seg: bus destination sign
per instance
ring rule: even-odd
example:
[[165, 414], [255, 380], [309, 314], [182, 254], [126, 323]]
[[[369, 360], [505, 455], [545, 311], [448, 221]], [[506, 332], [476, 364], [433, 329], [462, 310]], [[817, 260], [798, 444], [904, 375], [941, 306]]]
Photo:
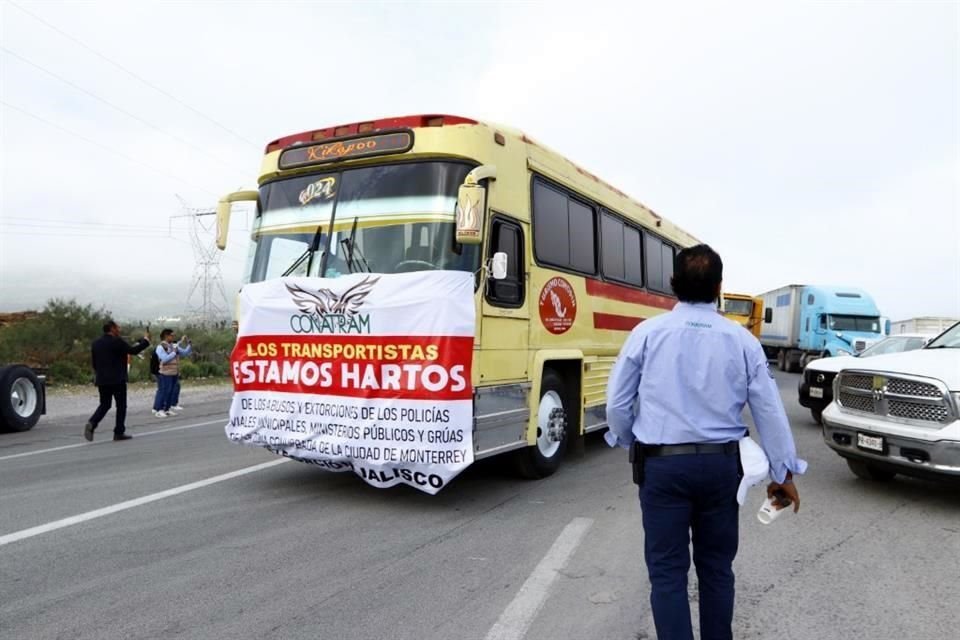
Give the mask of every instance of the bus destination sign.
[[286, 150], [281, 153], [279, 160], [279, 169], [286, 169], [338, 161], [346, 159], [363, 158], [394, 153], [404, 153], [413, 147], [413, 134], [407, 130], [366, 136], [309, 145]]

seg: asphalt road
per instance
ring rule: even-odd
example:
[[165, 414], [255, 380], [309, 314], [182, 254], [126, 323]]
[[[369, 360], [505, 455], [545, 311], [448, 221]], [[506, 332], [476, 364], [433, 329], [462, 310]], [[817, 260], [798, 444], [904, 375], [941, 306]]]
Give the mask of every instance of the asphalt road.
[[[78, 405], [73, 417], [48, 417], [29, 433], [0, 435], [0, 639], [272, 638], [445, 639], [525, 638], [529, 640], [654, 638], [643, 561], [639, 506], [623, 451], [608, 449], [599, 436], [589, 438], [584, 456], [570, 459], [553, 478], [532, 482], [515, 478], [494, 460], [476, 464], [433, 498], [409, 488], [374, 489], [352, 474], [332, 474], [228, 442], [223, 432], [228, 391], [195, 397], [185, 388], [181, 403], [188, 407], [177, 419], [159, 420], [135, 405], [128, 420], [134, 440], [110, 442], [110, 414], [91, 445], [81, 439], [82, 423], [92, 407]], [[960, 492], [957, 487], [907, 479], [881, 485], [858, 480], [822, 442], [819, 429], [796, 403], [796, 375], [777, 373], [801, 455], [811, 464], [807, 475], [799, 480], [803, 509], [764, 527], [754, 517], [763, 496], [755, 488], [742, 512], [735, 627], [736, 638], [905, 640], [953, 638], [960, 624]], [[696, 612], [695, 577], [691, 574], [691, 605]]]

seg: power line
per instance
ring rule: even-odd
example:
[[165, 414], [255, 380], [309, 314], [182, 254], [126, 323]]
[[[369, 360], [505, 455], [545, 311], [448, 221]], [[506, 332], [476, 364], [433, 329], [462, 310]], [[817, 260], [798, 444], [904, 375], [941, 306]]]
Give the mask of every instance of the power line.
[[57, 219], [19, 216], [0, 216], [0, 224], [6, 224], [16, 226], [50, 226], [99, 227], [143, 229], [167, 231], [169, 227], [144, 225], [115, 223], [96, 222], [77, 220]]
[[0, 99], [0, 104], [8, 108], [19, 112], [29, 117], [44, 123], [50, 126], [123, 158], [130, 162], [137, 164], [166, 177], [177, 181], [196, 189], [211, 195], [215, 195], [206, 188], [195, 185], [184, 179], [159, 169], [121, 152], [106, 146], [100, 143], [50, 121], [42, 117]]
[[225, 166], [237, 169], [222, 159], [210, 153], [202, 147], [186, 139], [171, 133], [98, 95], [44, 67], [11, 50], [6, 47], [0, 46], [0, 50], [11, 56], [68, 86], [100, 102], [130, 118], [166, 136], [199, 152], [205, 156]]
[[172, 100], [242, 141], [260, 150], [260, 145], [252, 141], [188, 104], [167, 91], [148, 81], [139, 75], [123, 66], [42, 18], [9, 0], [8, 4], [71, 41], [87, 50], [111, 65], [137, 80], [148, 87]]
[[94, 228], [71, 225], [51, 225], [28, 223], [5, 223], [0, 220], [0, 228], [19, 229], [25, 228], [30, 229], [62, 231], [94, 232], [105, 233], [112, 231], [130, 233], [134, 232], [153, 233], [164, 235], [168, 235], [167, 230], [156, 228], [148, 228], [138, 229], [134, 227], [113, 229], [109, 228]]
[[49, 233], [32, 231], [7, 230], [0, 228], [0, 235], [28, 235], [32, 237], [70, 237], [93, 238], [125, 238], [166, 239], [182, 241], [165, 235], [127, 234], [97, 233], [78, 233], [56, 232]]

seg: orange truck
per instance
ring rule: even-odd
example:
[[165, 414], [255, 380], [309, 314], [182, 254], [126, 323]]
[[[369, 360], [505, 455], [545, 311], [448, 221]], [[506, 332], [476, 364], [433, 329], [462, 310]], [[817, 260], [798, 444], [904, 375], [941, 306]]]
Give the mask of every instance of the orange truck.
[[759, 340], [763, 315], [763, 298], [751, 296], [747, 294], [726, 293], [722, 295], [721, 310], [722, 315], [742, 325]]

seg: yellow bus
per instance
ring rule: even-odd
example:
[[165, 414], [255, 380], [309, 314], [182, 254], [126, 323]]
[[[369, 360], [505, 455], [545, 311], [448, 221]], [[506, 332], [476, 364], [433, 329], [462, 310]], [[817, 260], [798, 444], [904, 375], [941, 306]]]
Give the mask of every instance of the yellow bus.
[[694, 237], [564, 157], [512, 128], [451, 115], [420, 115], [361, 122], [303, 132], [273, 140], [266, 146], [256, 190], [235, 192], [223, 198], [218, 205], [218, 247], [225, 248], [232, 202], [257, 202], [247, 278], [250, 283], [288, 275], [333, 277], [359, 269], [380, 274], [435, 269], [475, 271], [476, 327], [473, 362], [475, 459], [512, 452], [523, 475], [542, 478], [556, 471], [566, 451], [588, 432], [605, 429], [605, 391], [610, 369], [629, 331], [642, 321], [672, 308], [676, 301], [669, 287], [676, 251], [699, 242]]
[[726, 317], [743, 326], [759, 340], [762, 326], [763, 314], [763, 299], [746, 294], [730, 293], [724, 293], [720, 302], [721, 306], [721, 313]]

